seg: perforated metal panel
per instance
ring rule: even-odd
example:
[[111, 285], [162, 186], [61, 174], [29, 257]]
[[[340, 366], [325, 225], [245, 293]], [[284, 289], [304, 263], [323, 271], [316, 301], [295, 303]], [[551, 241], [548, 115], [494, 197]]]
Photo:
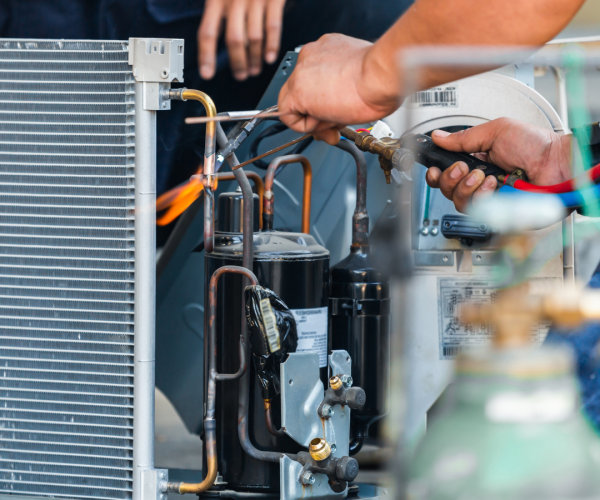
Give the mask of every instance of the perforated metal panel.
[[133, 418], [134, 274], [134, 122], [134, 80], [127, 62], [127, 42], [0, 40], [0, 493], [76, 498], [129, 499], [132, 491]]

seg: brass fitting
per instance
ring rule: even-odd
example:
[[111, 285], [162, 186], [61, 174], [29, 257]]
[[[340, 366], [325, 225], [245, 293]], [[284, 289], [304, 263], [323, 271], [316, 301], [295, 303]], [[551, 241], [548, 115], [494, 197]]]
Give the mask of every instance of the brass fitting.
[[336, 390], [340, 389], [343, 385], [343, 383], [341, 379], [336, 375], [330, 378], [329, 382], [332, 389]]
[[271, 406], [271, 404], [270, 399], [264, 399], [264, 409], [266, 410], [270, 410]]
[[309, 451], [310, 455], [314, 460], [319, 461], [324, 460], [330, 456], [331, 452], [330, 446], [325, 439], [321, 438], [315, 438], [310, 441], [309, 447]]

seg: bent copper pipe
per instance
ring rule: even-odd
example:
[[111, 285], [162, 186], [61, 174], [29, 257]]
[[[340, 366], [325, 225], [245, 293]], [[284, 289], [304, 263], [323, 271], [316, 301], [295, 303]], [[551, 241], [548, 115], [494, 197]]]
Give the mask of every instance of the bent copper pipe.
[[273, 423], [271, 409], [271, 403], [269, 399], [264, 399], [265, 422], [268, 430], [271, 434], [277, 437], [280, 437], [284, 435], [283, 429], [276, 429]]
[[[205, 252], [212, 253], [214, 246], [214, 193], [213, 195], [215, 177], [216, 149], [216, 122], [213, 121], [206, 124], [204, 160], [202, 179], [205, 194], [204, 201], [204, 244]], [[169, 91], [169, 97], [172, 99], [183, 100], [195, 100], [201, 102], [205, 109], [207, 117], [217, 117], [217, 112], [216, 107], [212, 99], [205, 93], [197, 90], [187, 89], [183, 88]]]
[[340, 140], [336, 147], [351, 154], [355, 161], [357, 172], [357, 185], [356, 204], [353, 216], [352, 235], [352, 250], [358, 250], [369, 245], [368, 233], [369, 225], [369, 217], [366, 204], [367, 192], [367, 166], [364, 153], [360, 151], [356, 145], [350, 141], [346, 140]]
[[311, 190], [312, 182], [312, 169], [309, 161], [304, 155], [285, 155], [275, 158], [269, 165], [265, 178], [265, 186], [263, 216], [263, 230], [273, 230], [274, 208], [274, 195], [272, 190], [276, 171], [282, 165], [297, 163], [302, 165], [304, 174], [303, 193], [301, 233], [310, 233]]
[[[263, 211], [264, 188], [264, 184], [262, 179], [258, 173], [251, 171], [249, 171], [244, 174], [254, 182], [259, 199], [259, 228], [262, 229], [263, 225], [262, 215]], [[218, 181], [227, 181], [236, 179], [235, 172], [225, 172], [223, 173], [217, 173], [216, 177]]]
[[[241, 445], [245, 452], [253, 458], [260, 460], [274, 462], [279, 462], [280, 458], [286, 455], [293, 459], [296, 455], [276, 452], [261, 451], [254, 447], [249, 438], [248, 429], [249, 397], [249, 393], [251, 378], [248, 369], [239, 380], [238, 405], [238, 437]], [[244, 266], [252, 267], [253, 244], [252, 243], [253, 239], [251, 211], [252, 203], [244, 202], [248, 207], [248, 212], [244, 212], [244, 241], [243, 260]], [[247, 193], [251, 197], [251, 192], [248, 181], [242, 169], [236, 167], [240, 164], [234, 152], [227, 157], [228, 162], [234, 173], [242, 173], [244, 175], [237, 178], [243, 193]], [[227, 142], [227, 137], [218, 123], [217, 126], [217, 139], [222, 149]], [[250, 345], [247, 339], [247, 328], [243, 328], [242, 333], [244, 340], [244, 346], [246, 354], [245, 358], [250, 359]]]
[[259, 284], [256, 276], [249, 270], [239, 266], [223, 266], [215, 271], [211, 278], [209, 286], [209, 298], [208, 345], [207, 353], [209, 370], [206, 410], [204, 422], [205, 443], [207, 456], [207, 477], [200, 483], [168, 483], [167, 490], [177, 492], [181, 494], [187, 493], [198, 494], [205, 492], [213, 485], [217, 475], [216, 432], [215, 412], [216, 402], [216, 382], [240, 379], [247, 371], [245, 340], [244, 335], [240, 334], [240, 366], [237, 372], [233, 374], [217, 374], [217, 344], [216, 340], [217, 292], [218, 282], [223, 274], [238, 274], [244, 276], [254, 285]]

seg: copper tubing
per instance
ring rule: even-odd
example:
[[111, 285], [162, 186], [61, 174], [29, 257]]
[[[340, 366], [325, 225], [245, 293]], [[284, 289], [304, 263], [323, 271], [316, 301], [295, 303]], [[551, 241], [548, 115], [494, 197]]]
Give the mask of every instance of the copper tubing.
[[[213, 121], [206, 124], [205, 146], [204, 159], [203, 174], [202, 178], [205, 192], [204, 205], [205, 209], [204, 220], [204, 242], [205, 252], [212, 253], [214, 246], [214, 199], [213, 190], [215, 169], [216, 135], [216, 122]], [[206, 111], [207, 117], [217, 117], [217, 112], [216, 107], [212, 99], [205, 93], [197, 90], [183, 89], [180, 94], [181, 100], [195, 100], [202, 103]]]
[[[263, 225], [262, 215], [263, 211], [263, 206], [264, 192], [265, 190], [263, 181], [259, 174], [253, 171], [245, 172], [246, 176], [253, 181], [256, 188], [259, 199], [259, 228], [262, 229]], [[225, 172], [223, 173], [217, 173], [216, 177], [218, 181], [228, 181], [236, 179], [234, 172]]]
[[353, 216], [352, 235], [352, 240], [351, 251], [358, 251], [369, 247], [368, 233], [369, 225], [369, 217], [367, 209], [367, 166], [365, 157], [363, 152], [361, 152], [355, 144], [347, 140], [342, 140], [335, 146], [351, 154], [356, 164], [357, 178], [356, 197], [356, 204]]
[[220, 381], [241, 379], [246, 372], [247, 366], [246, 349], [244, 335], [240, 335], [240, 366], [236, 374], [217, 374], [217, 348], [216, 335], [217, 297], [217, 287], [220, 277], [225, 274], [238, 274], [244, 276], [254, 285], [258, 284], [257, 277], [250, 271], [240, 266], [225, 266], [216, 270], [210, 279], [209, 291], [208, 348], [207, 352], [209, 369], [206, 409], [204, 424], [205, 444], [207, 456], [207, 475], [201, 483], [169, 483], [167, 487], [168, 491], [175, 491], [181, 494], [187, 493], [198, 494], [205, 492], [213, 485], [217, 475], [215, 406], [216, 394], [216, 382]]
[[283, 429], [276, 429], [273, 423], [271, 409], [271, 403], [269, 399], [265, 399], [264, 402], [265, 420], [268, 431], [273, 435], [277, 437], [280, 437], [284, 435]]
[[310, 230], [311, 195], [312, 179], [312, 169], [309, 161], [304, 155], [286, 155], [275, 158], [269, 165], [265, 178], [264, 208], [263, 211], [263, 230], [273, 230], [274, 206], [274, 194], [272, 190], [276, 171], [282, 165], [295, 163], [299, 163], [303, 166], [304, 177], [301, 232], [308, 234]]
[[306, 134], [298, 138], [293, 140], [289, 142], [275, 148], [259, 155], [244, 162], [236, 166], [233, 170], [246, 166], [256, 161], [264, 158], [298, 143], [311, 137], [311, 134]]

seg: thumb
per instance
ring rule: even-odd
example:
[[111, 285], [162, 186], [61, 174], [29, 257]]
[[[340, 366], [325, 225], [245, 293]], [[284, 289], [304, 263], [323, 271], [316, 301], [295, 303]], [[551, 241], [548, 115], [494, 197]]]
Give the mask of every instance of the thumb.
[[476, 153], [489, 151], [492, 147], [497, 134], [499, 124], [495, 121], [491, 121], [486, 123], [454, 133], [450, 133], [440, 130], [433, 131], [431, 136], [434, 143], [439, 146], [447, 150], [457, 152]]

